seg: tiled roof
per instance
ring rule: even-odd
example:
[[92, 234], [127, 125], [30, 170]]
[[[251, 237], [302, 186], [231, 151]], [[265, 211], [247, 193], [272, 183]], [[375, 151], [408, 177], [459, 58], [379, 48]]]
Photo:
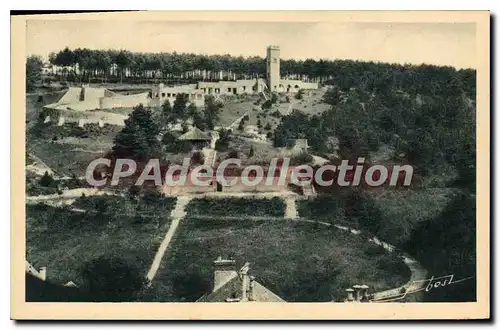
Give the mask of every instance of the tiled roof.
[[196, 127], [194, 126], [187, 132], [179, 137], [180, 140], [211, 140], [211, 137], [206, 134]]

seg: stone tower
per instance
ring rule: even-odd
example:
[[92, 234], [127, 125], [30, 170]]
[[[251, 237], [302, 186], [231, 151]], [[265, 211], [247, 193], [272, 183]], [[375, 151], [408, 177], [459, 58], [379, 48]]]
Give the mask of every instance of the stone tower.
[[272, 45], [267, 47], [266, 67], [267, 73], [267, 81], [268, 87], [271, 92], [277, 92], [279, 88], [280, 82], [280, 50], [279, 46]]

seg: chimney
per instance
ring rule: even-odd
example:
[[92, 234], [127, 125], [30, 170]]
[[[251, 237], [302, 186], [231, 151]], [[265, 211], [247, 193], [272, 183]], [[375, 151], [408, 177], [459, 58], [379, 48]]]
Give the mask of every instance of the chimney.
[[214, 262], [214, 274], [213, 291], [215, 291], [221, 286], [229, 280], [236, 271], [236, 264], [235, 260], [231, 259], [223, 259], [220, 255]]
[[362, 286], [360, 285], [354, 285], [353, 288], [355, 292], [355, 301], [359, 302], [360, 300], [361, 302], [361, 294]]
[[347, 290], [346, 288], [347, 296], [347, 297], [345, 301], [348, 302], [353, 302], [354, 300], [354, 294], [353, 296], [354, 290], [352, 288], [348, 288]]
[[255, 277], [253, 276], [249, 276], [250, 283], [249, 285], [248, 300], [250, 301], [254, 301], [253, 291], [254, 289], [255, 281]]
[[361, 296], [360, 301], [363, 302], [369, 302], [369, 298], [368, 293], [369, 286], [365, 285], [361, 285], [360, 288], [360, 294]]
[[249, 268], [250, 265], [247, 261], [244, 266], [240, 269], [239, 275], [242, 281], [242, 294], [241, 301], [248, 301], [249, 299], [250, 283], [249, 274], [248, 276]]
[[41, 267], [39, 271], [40, 277], [41, 280], [45, 281], [46, 279], [46, 267]]

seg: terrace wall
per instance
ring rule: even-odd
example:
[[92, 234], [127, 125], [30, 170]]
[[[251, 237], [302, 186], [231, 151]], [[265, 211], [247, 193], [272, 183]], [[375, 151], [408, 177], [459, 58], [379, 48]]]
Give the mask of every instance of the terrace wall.
[[144, 93], [128, 95], [120, 95], [109, 97], [102, 97], [99, 99], [100, 109], [126, 108], [131, 108], [136, 106], [141, 103], [145, 106], [149, 105], [150, 100], [148, 97], [148, 92]]

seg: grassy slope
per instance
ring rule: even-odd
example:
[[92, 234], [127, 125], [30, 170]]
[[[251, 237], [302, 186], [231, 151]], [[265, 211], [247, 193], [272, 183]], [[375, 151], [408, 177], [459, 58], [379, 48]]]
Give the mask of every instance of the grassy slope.
[[146, 301], [194, 301], [210, 289], [213, 272], [212, 262], [220, 255], [225, 257], [232, 256], [241, 267], [247, 261], [251, 263], [252, 273], [258, 281], [288, 301], [329, 301], [333, 298], [339, 300], [345, 298], [345, 289], [355, 284], [365, 283], [376, 290], [391, 288], [404, 283], [409, 279], [409, 271], [400, 259], [386, 253], [380, 248], [372, 245], [358, 236], [334, 229], [302, 223], [281, 221], [229, 221], [193, 219], [188, 218], [182, 221], [173, 245], [162, 265], [152, 287], [142, 299]]
[[399, 244], [408, 239], [411, 232], [419, 222], [431, 219], [436, 216], [445, 208], [451, 197], [456, 189], [450, 188], [438, 188], [420, 189], [405, 191], [395, 190], [389, 187], [381, 194], [376, 191], [369, 191], [369, 193], [374, 199], [376, 204], [381, 211], [383, 217], [381, 229], [379, 233], [380, 237], [385, 239], [395, 244]]
[[[110, 126], [105, 130], [98, 134], [92, 133], [86, 138], [68, 137], [61, 127], [47, 124], [41, 136], [36, 136], [29, 133], [27, 143], [27, 150], [33, 153], [41, 159], [50, 167], [57, 172], [68, 175], [74, 173], [78, 175], [85, 175], [85, 170], [90, 162], [102, 156], [112, 148], [113, 140], [117, 133], [121, 128], [117, 126]], [[51, 139], [55, 136], [59, 138], [56, 140]]]
[[[380, 189], [366, 190], [367, 197], [372, 198], [375, 206], [380, 212], [381, 216], [380, 221], [381, 224], [378, 232], [372, 234], [376, 235], [380, 238], [397, 245], [403, 243], [408, 239], [412, 229], [416, 227], [418, 223], [435, 217], [446, 205], [453, 193], [457, 189], [446, 188], [403, 190], [389, 187]], [[340, 196], [332, 196], [324, 195], [312, 200], [305, 200], [299, 201], [298, 205], [299, 215], [306, 218], [315, 217], [321, 217], [325, 221], [339, 224], [357, 226], [344, 212], [344, 199]]]
[[[65, 283], [71, 280], [77, 284], [81, 283], [79, 268], [86, 262], [103, 255], [120, 257], [144, 270], [145, 275], [157, 249], [170, 225], [169, 210], [173, 207], [173, 203], [169, 203], [161, 210], [153, 206], [141, 205], [144, 210], [135, 214], [135, 208], [129, 203], [121, 201], [110, 208], [101, 216], [95, 212], [83, 213], [78, 213], [65, 209], [42, 206], [27, 206], [27, 245], [27, 260], [37, 268], [46, 266], [48, 280], [57, 283]], [[88, 210], [95, 211], [94, 207], [87, 203]]]

